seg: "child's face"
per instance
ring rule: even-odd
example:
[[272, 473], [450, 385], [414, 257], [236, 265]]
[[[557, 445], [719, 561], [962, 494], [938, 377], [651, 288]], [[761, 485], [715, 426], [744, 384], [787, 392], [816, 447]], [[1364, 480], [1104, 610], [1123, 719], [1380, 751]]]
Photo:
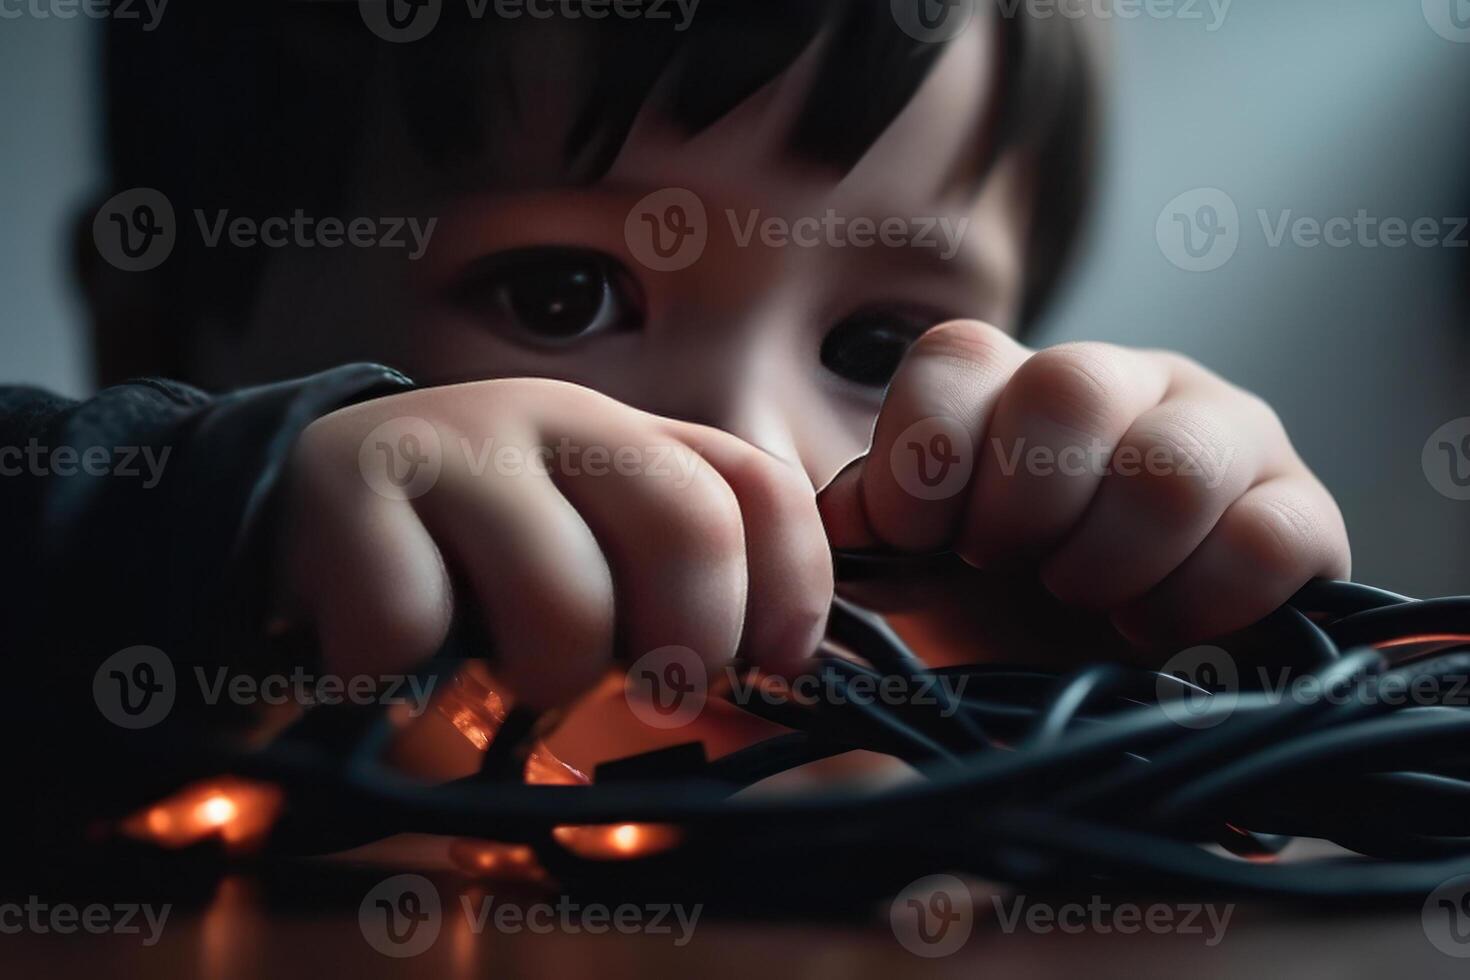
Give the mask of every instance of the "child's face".
[[[551, 68], [526, 80], [528, 112], [523, 137], [469, 180], [432, 171], [401, 135], [400, 120], [385, 117], [373, 152], [364, 155], [352, 216], [438, 218], [422, 259], [407, 261], [404, 249], [295, 249], [272, 258], [249, 329], [211, 337], [200, 347], [198, 376], [221, 387], [358, 360], [385, 361], [424, 384], [508, 376], [541, 376], [577, 382], [650, 412], [717, 426], [786, 459], [798, 460], [818, 486], [866, 448], [889, 371], [907, 343], [934, 323], [962, 316], [1013, 326], [1020, 299], [1029, 192], [1021, 159], [1003, 154], [977, 195], [945, 191], [951, 175], [985, 145], [994, 53], [985, 32], [975, 30], [953, 43], [917, 95], [854, 169], [843, 175], [795, 159], [781, 145], [813, 60], [808, 57], [714, 126], [690, 138], [670, 132], [645, 112], [608, 175], [590, 186], [569, 186], [555, 178], [563, 167], [557, 151], [570, 117]], [[655, 271], [640, 261], [641, 200], [668, 187], [692, 190], [704, 206], [708, 241], [699, 259], [676, 271]], [[655, 220], [667, 204], [655, 199]]]

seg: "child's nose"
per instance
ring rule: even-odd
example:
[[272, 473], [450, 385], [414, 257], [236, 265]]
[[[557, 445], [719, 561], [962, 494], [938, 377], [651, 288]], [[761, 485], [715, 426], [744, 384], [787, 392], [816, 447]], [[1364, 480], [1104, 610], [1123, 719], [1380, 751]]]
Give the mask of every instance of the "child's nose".
[[664, 413], [698, 424], [719, 428], [768, 453], [794, 465], [801, 465], [798, 437], [784, 405], [760, 385], [743, 386], [736, 382], [720, 385], [705, 385], [702, 390], [689, 392], [672, 411]]
[[803, 466], [803, 414], [810, 418], [813, 406], [803, 404], [802, 385], [790, 362], [772, 353], [733, 349], [731, 344], [685, 352], [656, 369], [657, 377], [648, 379], [652, 412], [723, 430], [793, 465]]

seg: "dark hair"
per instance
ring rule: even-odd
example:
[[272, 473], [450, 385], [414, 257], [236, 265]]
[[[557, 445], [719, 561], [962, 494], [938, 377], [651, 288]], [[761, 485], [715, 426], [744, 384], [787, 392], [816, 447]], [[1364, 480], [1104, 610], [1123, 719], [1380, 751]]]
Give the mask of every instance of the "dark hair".
[[[789, 139], [792, 153], [842, 172], [854, 165], [912, 98], [945, 47], [915, 39], [899, 28], [887, 0], [703, 0], [687, 31], [646, 20], [579, 21], [575, 29], [534, 36], [538, 23], [467, 24], [449, 2], [435, 31], [415, 43], [391, 44], [367, 30], [356, 4], [257, 0], [251, 3], [174, 5], [151, 32], [126, 19], [111, 19], [105, 49], [106, 148], [114, 187], [150, 186], [164, 191], [181, 215], [194, 207], [219, 207], [222, 187], [232, 214], [265, 217], [300, 208], [326, 213], [338, 206], [364, 136], [354, 112], [385, 65], [407, 105], [414, 137], [433, 160], [447, 166], [482, 155], [519, 114], [536, 112], [511, 66], [528, 38], [557, 46], [578, 108], [562, 149], [569, 181], [593, 182], [612, 164], [638, 112], [655, 97], [668, 120], [693, 134], [710, 125], [785, 70], [823, 34], [819, 68]], [[1002, 148], [1022, 147], [1033, 164], [1037, 191], [1028, 261], [1024, 321], [1035, 319], [1066, 263], [1090, 194], [1097, 126], [1095, 70], [1083, 24], [1072, 18], [1032, 19], [1018, 9], [998, 18], [996, 90], [989, 145], [977, 147], [952, 178], [978, 188]], [[179, 251], [162, 269], [183, 320], [203, 314], [228, 319], [247, 308], [259, 274], [258, 256], [215, 255], [181, 237]]]

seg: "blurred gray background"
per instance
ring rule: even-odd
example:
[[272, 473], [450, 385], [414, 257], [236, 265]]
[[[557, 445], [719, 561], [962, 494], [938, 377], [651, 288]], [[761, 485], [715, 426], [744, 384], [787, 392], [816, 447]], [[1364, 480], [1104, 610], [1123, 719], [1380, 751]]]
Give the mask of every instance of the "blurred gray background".
[[[1470, 504], [1436, 492], [1420, 461], [1426, 441], [1444, 423], [1470, 414], [1470, 249], [1271, 246], [1256, 213], [1314, 217], [1447, 218], [1470, 215], [1470, 29], [1455, 33], [1451, 13], [1470, 26], [1470, 0], [1236, 0], [1221, 20], [1200, 0], [1201, 20], [1173, 16], [1115, 19], [1111, 135], [1100, 206], [1080, 269], [1043, 332], [1046, 340], [1088, 338], [1171, 347], [1192, 355], [1277, 405], [1303, 453], [1341, 500], [1355, 544], [1356, 579], [1411, 593], [1470, 592]], [[0, 378], [80, 394], [89, 388], [79, 314], [69, 279], [64, 236], [72, 216], [98, 185], [92, 28], [90, 21], [26, 18], [0, 21], [0, 132], [5, 180], [0, 183]], [[1169, 261], [1155, 226], [1170, 201], [1197, 188], [1218, 188], [1239, 208], [1239, 248], [1224, 266], [1209, 272], [1184, 271]]]

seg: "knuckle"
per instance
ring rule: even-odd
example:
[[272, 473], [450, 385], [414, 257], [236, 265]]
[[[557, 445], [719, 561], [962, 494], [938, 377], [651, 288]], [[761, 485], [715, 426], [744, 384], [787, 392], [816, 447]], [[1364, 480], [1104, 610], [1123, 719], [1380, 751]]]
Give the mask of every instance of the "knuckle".
[[1236, 388], [1248, 417], [1254, 420], [1259, 430], [1289, 443], [1289, 437], [1284, 423], [1276, 409], [1260, 395], [1245, 389]]
[[1067, 429], [1085, 432], [1097, 432], [1107, 429], [1113, 420], [1115, 393], [1126, 380], [1121, 351], [1108, 345], [1094, 344], [1073, 344], [1048, 349], [1033, 356], [1018, 370], [1012, 382], [1013, 397], [1028, 411], [1039, 415]]
[[1289, 493], [1275, 493], [1250, 502], [1240, 516], [1231, 526], [1230, 544], [1235, 551], [1243, 557], [1248, 567], [1259, 570], [1272, 578], [1305, 575], [1307, 566], [1314, 560], [1319, 533], [1319, 520], [1306, 502]]
[[1122, 472], [1135, 471], [1137, 479], [1132, 481], [1159, 521], [1175, 526], [1191, 523], [1225, 495], [1234, 454], [1220, 448], [1226, 445], [1216, 427], [1208, 418], [1192, 412], [1174, 410], [1155, 414], [1136, 423], [1118, 450], [1118, 462], [1129, 464]]
[[815, 515], [815, 493], [809, 481], [802, 472], [792, 465], [752, 447], [727, 466], [725, 475], [730, 483], [738, 487], [741, 495], [751, 507], [780, 516], [810, 512]]
[[744, 547], [744, 521], [739, 501], [730, 485], [708, 462], [701, 460], [695, 469], [686, 492], [670, 494], [670, 532], [688, 544], [697, 544], [717, 554], [741, 553]]

